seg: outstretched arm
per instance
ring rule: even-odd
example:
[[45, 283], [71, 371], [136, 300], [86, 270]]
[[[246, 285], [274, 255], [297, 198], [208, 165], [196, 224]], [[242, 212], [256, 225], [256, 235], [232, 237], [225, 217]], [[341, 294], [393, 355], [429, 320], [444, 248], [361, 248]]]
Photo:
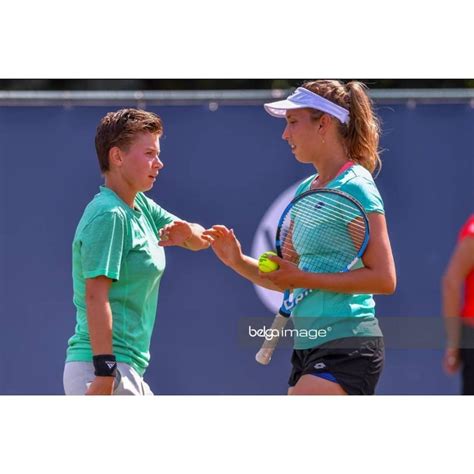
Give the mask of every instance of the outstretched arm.
[[255, 284], [271, 290], [280, 291], [280, 289], [270, 281], [262, 277], [258, 267], [258, 261], [242, 253], [241, 245], [234, 233], [233, 229], [229, 229], [222, 225], [214, 225], [212, 228], [208, 229], [203, 233], [203, 237], [207, 239], [217, 257], [227, 266], [243, 277]]
[[161, 246], [179, 246], [191, 250], [196, 251], [205, 249], [209, 247], [209, 243], [202, 235], [205, 229], [201, 225], [184, 221], [175, 221], [159, 230], [159, 235], [160, 239], [159, 244]]

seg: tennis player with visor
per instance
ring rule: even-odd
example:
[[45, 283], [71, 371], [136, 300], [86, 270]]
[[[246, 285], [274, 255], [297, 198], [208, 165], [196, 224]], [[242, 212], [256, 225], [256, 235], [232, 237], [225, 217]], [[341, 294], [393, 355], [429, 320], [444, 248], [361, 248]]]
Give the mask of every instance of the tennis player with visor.
[[[383, 369], [384, 357], [383, 336], [375, 315], [374, 294], [392, 294], [396, 286], [396, 274], [385, 217], [383, 201], [371, 175], [381, 166], [378, 150], [379, 140], [379, 124], [364, 84], [354, 81], [345, 84], [331, 80], [307, 81], [285, 100], [265, 104], [265, 110], [272, 116], [287, 120], [282, 137], [288, 144], [297, 161], [314, 167], [317, 172], [301, 182], [296, 192], [297, 197], [310, 190], [333, 190], [347, 195], [359, 204], [367, 217], [370, 237], [362, 257], [351, 270], [343, 273], [329, 273], [308, 271], [311, 262], [323, 258], [322, 252], [304, 255], [305, 265], [293, 263], [278, 257], [270, 258], [280, 266], [275, 272], [259, 273], [257, 260], [244, 254], [233, 230], [223, 225], [216, 225], [204, 232], [218, 258], [226, 265], [243, 277], [260, 286], [277, 291], [291, 290], [296, 295], [313, 290], [292, 309], [291, 318], [296, 330], [288, 395], [373, 394]], [[326, 336], [314, 339], [307, 336], [315, 331]], [[334, 242], [326, 242], [336, 248]]]

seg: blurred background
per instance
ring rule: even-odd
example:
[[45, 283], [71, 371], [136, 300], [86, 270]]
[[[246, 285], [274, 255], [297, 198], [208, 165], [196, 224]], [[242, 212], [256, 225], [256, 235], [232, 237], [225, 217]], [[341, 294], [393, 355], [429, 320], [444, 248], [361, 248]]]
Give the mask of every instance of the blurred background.
[[[297, 79], [95, 80], [4, 79], [0, 81], [0, 307], [2, 323], [0, 334], [0, 394], [62, 394], [62, 369], [68, 337], [73, 334], [75, 322], [71, 276], [71, 242], [83, 210], [102, 184], [94, 148], [95, 129], [102, 115], [127, 105], [155, 111], [164, 119], [165, 133], [161, 143], [164, 169], [149, 196], [170, 212], [206, 227], [219, 223], [233, 227], [246, 253], [251, 254], [268, 224], [264, 218], [270, 208], [290, 188], [314, 171], [296, 162], [281, 134], [285, 123], [266, 115], [261, 104], [283, 97], [305, 81]], [[456, 241], [458, 231], [474, 208], [472, 138], [474, 134], [474, 80], [450, 80], [359, 79], [368, 85], [384, 130], [381, 139], [383, 168], [376, 182], [383, 197], [398, 274], [398, 288], [394, 295], [376, 297], [377, 315], [386, 335], [387, 351], [385, 369], [378, 387], [378, 394], [458, 394], [459, 376], [449, 377], [441, 369], [444, 339], [441, 317], [440, 279]], [[290, 370], [290, 347], [279, 348], [270, 366], [261, 367], [253, 360], [258, 345], [245, 338], [245, 327], [249, 321], [272, 321], [272, 309], [255, 288], [219, 263], [211, 251], [194, 253], [172, 248], [167, 250], [167, 268], [161, 285], [156, 324], [151, 350], [152, 360], [145, 377], [155, 394], [285, 394]]]
[[[118, 91], [125, 90], [133, 91], [148, 90], [165, 90], [169, 91], [180, 90], [258, 90], [287, 89], [297, 87], [307, 80], [312, 80], [312, 78], [305, 79], [92, 79], [0, 79], [0, 90], [28, 90], [32, 91], [41, 90], [110, 90]], [[411, 89], [424, 88], [437, 89], [474, 88], [474, 79], [362, 79], [344, 79], [344, 81], [353, 80], [359, 80], [365, 83], [372, 89]]]

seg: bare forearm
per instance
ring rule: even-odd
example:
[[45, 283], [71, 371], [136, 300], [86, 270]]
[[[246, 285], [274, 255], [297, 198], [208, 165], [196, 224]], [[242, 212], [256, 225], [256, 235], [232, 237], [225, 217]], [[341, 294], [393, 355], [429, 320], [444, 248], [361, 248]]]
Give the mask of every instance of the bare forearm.
[[205, 229], [201, 225], [194, 223], [189, 223], [192, 230], [192, 236], [183, 243], [182, 247], [190, 250], [197, 251], [205, 249], [209, 247], [209, 242], [202, 238], [202, 234]]
[[393, 276], [379, 273], [367, 268], [362, 268], [344, 273], [319, 273], [301, 272], [294, 282], [294, 287], [299, 288], [317, 289], [334, 292], [352, 294], [390, 294], [394, 292], [396, 283]]
[[259, 275], [258, 265], [258, 261], [246, 255], [242, 255], [242, 259], [238, 262], [230, 266], [234, 271], [243, 277], [255, 284], [271, 290], [277, 291], [281, 291], [280, 289], [267, 279], [261, 278]]
[[109, 301], [105, 299], [105, 301], [90, 299], [87, 303], [87, 317], [92, 350], [94, 355], [103, 354], [113, 354], [112, 335], [112, 313]]
[[460, 344], [461, 324], [460, 320], [462, 289], [462, 283], [454, 280], [445, 278], [443, 282], [443, 313], [447, 337], [447, 346], [453, 348], [458, 348]]

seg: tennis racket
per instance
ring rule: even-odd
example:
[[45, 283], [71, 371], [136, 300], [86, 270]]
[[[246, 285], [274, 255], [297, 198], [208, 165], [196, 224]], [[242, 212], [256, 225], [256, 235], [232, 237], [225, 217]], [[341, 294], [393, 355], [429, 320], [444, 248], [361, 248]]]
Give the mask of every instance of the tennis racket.
[[[347, 272], [356, 264], [365, 252], [369, 239], [369, 224], [367, 216], [362, 206], [355, 198], [339, 190], [321, 188], [308, 191], [294, 198], [286, 208], [280, 218], [276, 233], [275, 245], [277, 256], [297, 265], [303, 271], [318, 273], [330, 273]], [[270, 332], [271, 337], [266, 338], [256, 357], [257, 362], [266, 365], [270, 362], [273, 352], [293, 310], [304, 299], [314, 291], [310, 289], [298, 289], [295, 296], [288, 290], [284, 291], [283, 301], [278, 313], [275, 317]]]

